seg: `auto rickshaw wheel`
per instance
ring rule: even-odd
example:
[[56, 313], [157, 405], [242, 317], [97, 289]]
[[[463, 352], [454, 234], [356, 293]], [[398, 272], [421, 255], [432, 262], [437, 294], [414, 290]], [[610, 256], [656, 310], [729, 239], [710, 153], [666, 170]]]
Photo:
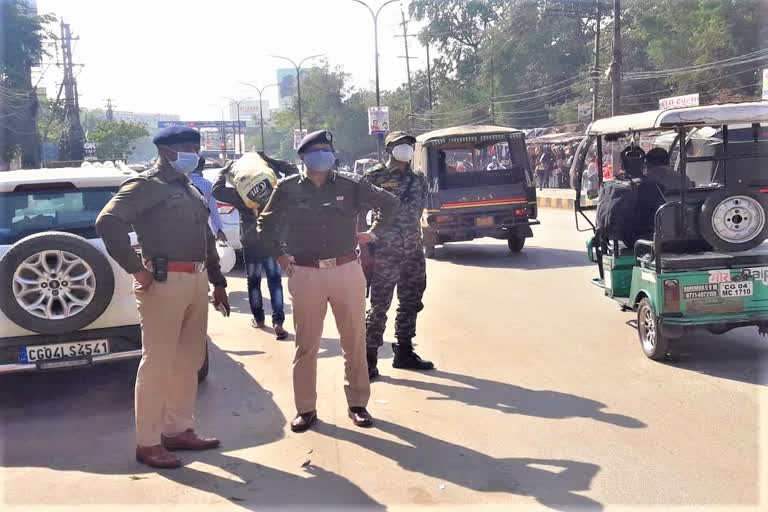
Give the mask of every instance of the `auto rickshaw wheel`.
[[524, 247], [526, 238], [521, 236], [513, 235], [508, 238], [508, 246], [510, 251], [514, 253], [520, 252]]
[[763, 243], [768, 236], [768, 199], [762, 194], [750, 191], [746, 191], [735, 194], [725, 191], [718, 191], [707, 198], [702, 207], [700, 221], [701, 233], [705, 240], [717, 250], [725, 252], [737, 252], [751, 249]]
[[649, 299], [643, 298], [640, 303], [638, 309], [638, 332], [642, 350], [647, 357], [653, 360], [661, 360], [665, 358], [668, 352], [669, 346], [669, 340], [662, 334], [657, 315], [655, 313]]

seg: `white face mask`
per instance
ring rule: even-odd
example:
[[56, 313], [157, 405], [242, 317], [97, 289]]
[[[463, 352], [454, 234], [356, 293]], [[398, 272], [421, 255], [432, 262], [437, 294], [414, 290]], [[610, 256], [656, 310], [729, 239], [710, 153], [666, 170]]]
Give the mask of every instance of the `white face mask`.
[[392, 150], [392, 157], [396, 160], [403, 162], [410, 162], [412, 159], [414, 154], [414, 150], [413, 146], [406, 144], [401, 144], [396, 146]]
[[177, 171], [183, 174], [188, 175], [196, 169], [200, 160], [199, 154], [192, 152], [178, 152], [176, 161], [169, 162], [172, 167]]

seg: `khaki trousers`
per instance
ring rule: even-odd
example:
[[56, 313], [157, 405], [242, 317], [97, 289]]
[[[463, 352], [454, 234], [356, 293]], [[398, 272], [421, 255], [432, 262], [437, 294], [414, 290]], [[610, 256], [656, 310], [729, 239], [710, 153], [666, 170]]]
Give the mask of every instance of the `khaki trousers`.
[[296, 350], [293, 368], [293, 378], [295, 405], [299, 414], [316, 410], [317, 393], [316, 389], [317, 359], [327, 307], [330, 303], [339, 333], [345, 368], [345, 382], [344, 389], [349, 407], [366, 407], [370, 396], [370, 390], [365, 343], [365, 280], [359, 260], [331, 268], [316, 268], [295, 266], [293, 275], [287, 280], [292, 302], [294, 326], [296, 337]]
[[180, 433], [192, 427], [194, 422], [194, 408], [197, 390], [197, 375], [205, 357], [208, 314], [208, 286], [206, 273], [185, 273], [169, 272], [167, 282], [154, 282], [148, 291], [136, 290], [138, 309], [141, 318], [142, 338], [142, 358], [138, 370], [135, 388], [135, 407], [137, 444], [141, 446], [153, 446], [161, 443], [161, 434], [171, 435]]

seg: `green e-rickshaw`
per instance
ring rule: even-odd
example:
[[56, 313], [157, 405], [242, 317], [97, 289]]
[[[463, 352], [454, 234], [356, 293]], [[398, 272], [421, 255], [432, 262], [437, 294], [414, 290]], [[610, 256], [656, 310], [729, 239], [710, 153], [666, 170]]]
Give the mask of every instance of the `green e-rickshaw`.
[[[719, 335], [737, 327], [756, 326], [761, 334], [768, 334], [768, 244], [763, 244], [768, 234], [768, 102], [751, 102], [670, 109], [614, 117], [593, 122], [578, 149], [571, 174], [577, 197], [575, 203], [577, 229], [594, 233], [587, 245], [589, 260], [597, 264], [599, 276], [592, 281], [625, 310], [635, 310], [641, 347], [646, 356], [657, 361], [668, 355], [672, 341], [699, 328]], [[580, 219], [588, 221], [589, 227], [581, 229]], [[585, 214], [597, 209], [597, 217]]]

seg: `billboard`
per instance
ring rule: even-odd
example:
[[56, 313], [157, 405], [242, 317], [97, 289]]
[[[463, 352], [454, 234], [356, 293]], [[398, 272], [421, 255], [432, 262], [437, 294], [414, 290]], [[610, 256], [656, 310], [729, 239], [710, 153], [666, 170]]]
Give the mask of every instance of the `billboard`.
[[768, 100], [768, 69], [764, 69], [763, 71], [762, 78], [763, 76], [762, 83], [762, 99], [764, 100]]
[[235, 127], [246, 128], [246, 122], [242, 120], [240, 122], [236, 121], [157, 121], [157, 127], [161, 129], [171, 126], [187, 126], [195, 128], [231, 128]]
[[293, 148], [294, 150], [298, 149], [298, 147], [301, 141], [307, 134], [307, 129], [301, 129], [303, 130], [295, 129], [294, 128], [293, 135]]
[[[259, 100], [244, 100], [240, 102], [239, 111], [239, 118], [247, 123], [248, 126], [258, 126], [260, 113], [259, 104]], [[271, 116], [270, 113], [269, 101], [266, 99], [262, 99], [262, 109], [265, 122], [270, 120]], [[238, 119], [238, 112], [237, 103], [230, 101], [229, 106], [230, 119]]]
[[[277, 70], [277, 78], [279, 101], [280, 108], [286, 108], [291, 106], [298, 94], [297, 73], [295, 68], [285, 68]], [[301, 79], [304, 80], [308, 77], [308, 70], [303, 68], [300, 72]]]
[[659, 108], [662, 109], [677, 107], [699, 106], [699, 95], [698, 93], [692, 94], [680, 96], [665, 98], [659, 100]]
[[369, 107], [368, 112], [369, 135], [379, 135], [386, 134], [389, 130], [389, 107]]

